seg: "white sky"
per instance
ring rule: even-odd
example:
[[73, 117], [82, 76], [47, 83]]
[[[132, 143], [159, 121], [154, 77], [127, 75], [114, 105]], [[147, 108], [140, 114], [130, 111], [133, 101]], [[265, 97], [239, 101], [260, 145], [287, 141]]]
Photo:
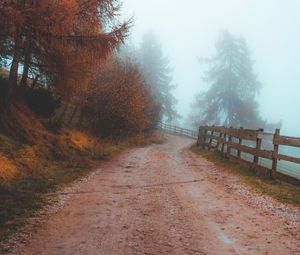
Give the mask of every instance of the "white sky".
[[202, 81], [201, 66], [198, 62], [197, 57], [210, 57], [214, 52], [214, 45], [220, 31], [226, 29], [235, 34], [242, 34], [246, 39], [256, 61], [255, 69], [259, 75], [260, 80], [264, 86], [258, 99], [260, 103], [262, 116], [270, 121], [276, 121], [283, 120], [283, 133], [300, 136], [300, 0], [187, 0], [183, 1], [169, 0], [124, 0], [123, 11], [126, 17], [134, 16], [135, 22], [132, 31], [132, 41], [138, 46], [144, 33], [151, 29], [155, 32], [160, 39], [164, 50], [174, 68], [174, 82], [179, 86], [174, 94], [179, 99], [178, 112], [185, 117], [190, 113], [190, 105], [194, 99], [194, 95], [206, 88]]

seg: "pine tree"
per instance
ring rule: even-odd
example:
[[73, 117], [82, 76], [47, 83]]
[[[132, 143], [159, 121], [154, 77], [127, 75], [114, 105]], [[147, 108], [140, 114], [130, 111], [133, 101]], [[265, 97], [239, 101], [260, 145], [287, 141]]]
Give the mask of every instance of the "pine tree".
[[161, 105], [162, 111], [162, 118], [166, 118], [167, 121], [172, 121], [179, 117], [179, 116], [174, 108], [177, 103], [176, 98], [172, 95], [172, 91], [177, 87], [172, 84], [172, 70], [169, 66], [169, 62], [168, 58], [164, 57], [163, 51], [161, 46], [158, 40], [153, 32], [148, 32], [144, 37], [141, 45], [140, 54], [140, 60], [144, 75], [156, 95], [157, 99]]
[[216, 45], [217, 52], [215, 56], [209, 59], [204, 59], [203, 62], [208, 65], [208, 70], [206, 70], [204, 77], [204, 81], [210, 84], [210, 88], [205, 92], [197, 95], [195, 104], [193, 105], [198, 111], [197, 115], [192, 118], [201, 124], [215, 125], [221, 125], [237, 127], [243, 127], [254, 128], [267, 126], [265, 121], [261, 119], [256, 98], [260, 90], [261, 85], [253, 69], [254, 62], [251, 57], [251, 53], [244, 38], [242, 37], [236, 37], [225, 30], [221, 35]]

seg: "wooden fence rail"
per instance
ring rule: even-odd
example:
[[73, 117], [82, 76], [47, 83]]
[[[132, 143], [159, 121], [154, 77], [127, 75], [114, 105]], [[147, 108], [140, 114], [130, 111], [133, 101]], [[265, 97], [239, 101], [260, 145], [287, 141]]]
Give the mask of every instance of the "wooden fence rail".
[[[253, 130], [240, 128], [240, 129], [215, 126], [199, 126], [197, 145], [206, 148], [220, 151], [222, 153], [228, 158], [234, 160], [244, 163], [248, 165], [257, 172], [264, 175], [289, 182], [295, 184], [300, 184], [300, 165], [297, 171], [293, 176], [289, 175], [287, 172], [283, 173], [278, 166], [278, 161], [282, 160], [293, 163], [300, 164], [300, 154], [298, 158], [282, 154], [278, 151], [280, 146], [287, 146], [300, 148], [300, 138], [281, 136], [278, 128], [274, 134], [264, 132], [264, 129]], [[271, 163], [270, 167], [266, 167], [266, 164], [262, 164], [262, 159], [267, 160]]]
[[176, 134], [182, 136], [191, 137], [189, 138], [197, 139], [198, 135], [198, 132], [196, 131], [183, 128], [173, 125], [165, 124], [167, 123], [161, 123], [161, 121], [158, 125], [158, 129], [159, 128], [170, 133]]

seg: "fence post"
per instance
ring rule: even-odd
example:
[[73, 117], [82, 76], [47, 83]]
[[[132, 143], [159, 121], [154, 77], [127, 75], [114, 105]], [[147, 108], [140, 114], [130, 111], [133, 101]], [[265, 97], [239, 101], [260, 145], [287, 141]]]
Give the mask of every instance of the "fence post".
[[[213, 148], [212, 143], [213, 139], [214, 131], [209, 131], [211, 132], [210, 136], [211, 136], [209, 140], [209, 149]], [[213, 125], [213, 127], [214, 127], [214, 126]]]
[[198, 132], [197, 146], [199, 146], [201, 142], [200, 142], [202, 138], [202, 129], [200, 125]]
[[272, 162], [272, 171], [277, 171], [278, 155], [279, 149], [279, 145], [276, 141], [278, 136], [280, 136], [280, 129], [276, 129], [273, 139], [273, 142], [274, 148]]
[[224, 141], [222, 144], [222, 146], [221, 150], [223, 154], [225, 153], [225, 149], [226, 137], [226, 133], [225, 128], [224, 126], [224, 131], [223, 135]]
[[202, 144], [203, 149], [205, 149], [207, 137], [206, 136], [208, 131], [207, 130], [206, 128], [204, 131], [203, 142], [203, 146]]
[[[227, 149], [228, 156], [229, 155], [231, 155], [231, 148], [230, 144], [226, 145], [228, 146]], [[233, 142], [232, 141], [232, 137], [233, 136], [229, 135], [228, 140], [229, 143]]]
[[[260, 129], [258, 130], [256, 136], [257, 134], [256, 143], [256, 152], [261, 149], [262, 139], [258, 137], [258, 133], [261, 132], [265, 131], [262, 129]], [[256, 155], [258, 154], [254, 155], [254, 161], [253, 161], [255, 165], [258, 165], [259, 157]]]
[[[227, 152], [226, 153], [228, 158], [228, 154], [230, 157], [231, 153], [231, 149], [230, 144], [232, 142], [232, 138], [231, 134], [229, 135], [228, 136], [228, 141], [227, 148]], [[232, 126], [229, 128], [232, 129]]]
[[219, 151], [220, 144], [220, 140], [219, 139], [223, 138], [222, 137], [222, 132], [219, 133], [219, 137], [217, 144], [217, 151]]
[[[238, 158], [241, 158], [241, 152], [239, 149], [237, 154]], [[243, 144], [242, 143], [242, 138], [239, 137], [238, 140], [239, 138], [239, 145]], [[243, 132], [243, 127], [241, 127], [240, 128]]]

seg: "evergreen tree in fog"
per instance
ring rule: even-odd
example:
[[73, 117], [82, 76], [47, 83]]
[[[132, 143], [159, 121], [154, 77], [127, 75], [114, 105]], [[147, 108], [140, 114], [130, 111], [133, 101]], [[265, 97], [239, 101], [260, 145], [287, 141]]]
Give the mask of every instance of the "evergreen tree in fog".
[[236, 37], [224, 30], [216, 44], [216, 55], [211, 58], [202, 60], [208, 67], [204, 76], [204, 81], [208, 83], [210, 87], [207, 91], [196, 96], [196, 102], [193, 106], [197, 109], [197, 114], [193, 116], [193, 120], [201, 124], [216, 125], [223, 125], [227, 126], [252, 128], [265, 127], [270, 126], [259, 116], [258, 104], [255, 98], [259, 92], [261, 85], [253, 69], [254, 62], [251, 58], [251, 54], [244, 37]]
[[161, 106], [162, 113], [162, 117], [168, 121], [172, 121], [176, 120], [179, 116], [174, 108], [177, 103], [176, 98], [172, 95], [172, 91], [177, 87], [172, 83], [173, 78], [172, 75], [172, 70], [169, 66], [169, 60], [164, 56], [162, 48], [159, 42], [154, 33], [150, 32], [145, 35], [141, 44], [140, 51], [140, 60], [143, 71], [149, 85], [151, 85], [153, 92], [156, 95], [157, 99]]

